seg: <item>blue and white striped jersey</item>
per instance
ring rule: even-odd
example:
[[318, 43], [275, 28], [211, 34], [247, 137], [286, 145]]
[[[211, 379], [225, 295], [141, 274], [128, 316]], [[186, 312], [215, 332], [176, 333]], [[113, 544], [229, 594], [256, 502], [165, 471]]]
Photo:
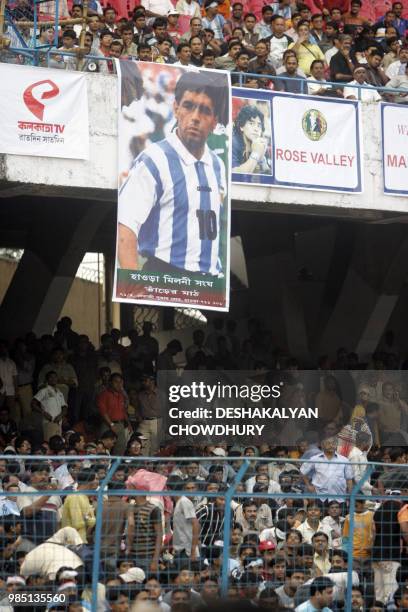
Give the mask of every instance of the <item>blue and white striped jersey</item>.
[[203, 156], [199, 162], [185, 147], [174, 132], [167, 138], [146, 148], [134, 161], [127, 179], [119, 191], [118, 222], [134, 231], [138, 239], [138, 251], [144, 257], [156, 257], [176, 267], [194, 272], [201, 272], [219, 275], [221, 271], [219, 252], [220, 244], [220, 215], [227, 189], [224, 165], [220, 158], [206, 146]]

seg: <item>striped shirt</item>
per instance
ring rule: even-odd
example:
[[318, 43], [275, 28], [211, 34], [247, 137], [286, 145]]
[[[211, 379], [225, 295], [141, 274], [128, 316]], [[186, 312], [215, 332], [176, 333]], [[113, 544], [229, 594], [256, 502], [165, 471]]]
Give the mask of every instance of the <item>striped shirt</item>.
[[155, 257], [178, 268], [194, 272], [200, 272], [218, 275], [221, 271], [219, 252], [220, 215], [226, 190], [226, 180], [224, 166], [219, 157], [206, 146], [201, 160], [197, 160], [185, 147], [174, 132], [166, 139], [151, 145], [134, 160], [128, 178], [121, 188], [119, 194], [118, 222], [130, 228], [137, 235], [139, 253], [144, 257]]
[[151, 560], [155, 551], [156, 537], [156, 531], [155, 526], [160, 525], [162, 522], [160, 509], [149, 501], [141, 505], [135, 504], [128, 509], [134, 515], [134, 539], [131, 545], [132, 553], [139, 559], [144, 559]]
[[203, 545], [209, 546], [212, 545], [215, 540], [223, 539], [224, 511], [220, 511], [216, 506], [214, 502], [210, 502], [196, 510], [197, 518], [200, 523], [200, 539]]

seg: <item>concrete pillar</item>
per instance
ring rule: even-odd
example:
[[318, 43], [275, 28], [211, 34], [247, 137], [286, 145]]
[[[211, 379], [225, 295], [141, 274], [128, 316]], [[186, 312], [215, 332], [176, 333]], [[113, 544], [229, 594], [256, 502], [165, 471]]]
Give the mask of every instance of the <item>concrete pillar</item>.
[[309, 356], [308, 341], [302, 304], [299, 293], [299, 283], [297, 277], [297, 267], [293, 252], [285, 251], [266, 257], [253, 258], [247, 259], [247, 267], [249, 283], [249, 293], [250, 315], [257, 316], [265, 321], [265, 325], [271, 330], [277, 344], [285, 348], [293, 355], [299, 356], [302, 360], [308, 361]]
[[39, 335], [53, 331], [76, 273], [85, 253], [89, 249], [91, 240], [110, 209], [110, 203], [60, 199], [44, 199], [38, 209], [26, 241], [24, 253], [0, 308], [0, 332], [3, 337], [12, 338], [31, 330]]
[[275, 257], [278, 271], [276, 289], [279, 293], [281, 297], [281, 303], [282, 315], [285, 327], [288, 349], [291, 354], [296, 356], [302, 361], [306, 363], [309, 361], [309, 347], [302, 301], [300, 297], [298, 273], [294, 252], [288, 252], [278, 253]]
[[408, 272], [408, 230], [404, 225], [382, 226], [360, 226], [355, 236], [352, 257], [340, 290], [327, 322], [322, 328], [317, 350], [321, 354], [342, 346], [357, 352], [364, 359], [375, 350], [397, 302]]

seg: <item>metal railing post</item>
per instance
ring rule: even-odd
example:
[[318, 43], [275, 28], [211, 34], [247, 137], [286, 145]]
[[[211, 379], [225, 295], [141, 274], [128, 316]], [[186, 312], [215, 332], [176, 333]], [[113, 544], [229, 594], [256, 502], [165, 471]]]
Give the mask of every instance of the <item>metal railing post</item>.
[[348, 562], [347, 567], [347, 579], [345, 603], [345, 610], [351, 610], [352, 590], [353, 559], [353, 547], [355, 523], [354, 515], [355, 511], [355, 497], [359, 492], [362, 485], [366, 482], [373, 472], [373, 465], [368, 465], [365, 472], [359, 481], [354, 485], [350, 494], [349, 518], [349, 537], [347, 547]]
[[94, 553], [92, 567], [92, 609], [94, 612], [97, 610], [98, 600], [98, 584], [100, 564], [101, 540], [102, 516], [103, 497], [105, 492], [105, 487], [116, 471], [122, 459], [121, 457], [116, 457], [102, 482], [99, 487], [97, 497], [96, 522], [94, 540]]
[[34, 0], [33, 5], [34, 10], [33, 13], [33, 40], [32, 38], [33, 45], [31, 46], [35, 47], [36, 45], [36, 41], [37, 25], [38, 21], [37, 12], [37, 8], [38, 4], [37, 4], [36, 0]]
[[223, 554], [222, 569], [221, 592], [222, 597], [226, 597], [228, 592], [229, 562], [230, 535], [231, 529], [231, 504], [232, 498], [236, 490], [236, 486], [241, 482], [249, 467], [250, 462], [247, 458], [239, 469], [234, 481], [229, 488], [225, 496], [224, 532], [223, 537]]
[[56, 0], [55, 5], [55, 32], [58, 38], [59, 19], [59, 0]]

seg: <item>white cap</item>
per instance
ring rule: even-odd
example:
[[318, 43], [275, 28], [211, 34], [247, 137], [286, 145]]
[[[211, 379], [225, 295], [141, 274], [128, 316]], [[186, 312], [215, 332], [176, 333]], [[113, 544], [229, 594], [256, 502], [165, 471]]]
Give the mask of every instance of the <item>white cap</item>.
[[175, 9], [171, 9], [167, 12], [167, 16], [176, 15], [180, 15], [180, 12]]
[[78, 588], [78, 586], [76, 582], [72, 581], [68, 581], [66, 582], [65, 582], [58, 587], [58, 592], [64, 591], [64, 590], [72, 588]]
[[226, 451], [222, 448], [220, 447], [216, 447], [212, 452], [213, 455], [224, 457], [226, 456]]
[[26, 583], [26, 582], [24, 578], [20, 576], [9, 576], [7, 579], [6, 584], [9, 585], [16, 584], [25, 585]]
[[131, 567], [124, 573], [119, 575], [119, 576], [124, 582], [129, 583], [133, 582], [142, 583], [145, 578], [145, 573], [141, 568], [135, 567]]
[[76, 570], [72, 569], [68, 570], [64, 570], [59, 576], [59, 579], [71, 579], [76, 577], [77, 575], [78, 577], [78, 573]]

